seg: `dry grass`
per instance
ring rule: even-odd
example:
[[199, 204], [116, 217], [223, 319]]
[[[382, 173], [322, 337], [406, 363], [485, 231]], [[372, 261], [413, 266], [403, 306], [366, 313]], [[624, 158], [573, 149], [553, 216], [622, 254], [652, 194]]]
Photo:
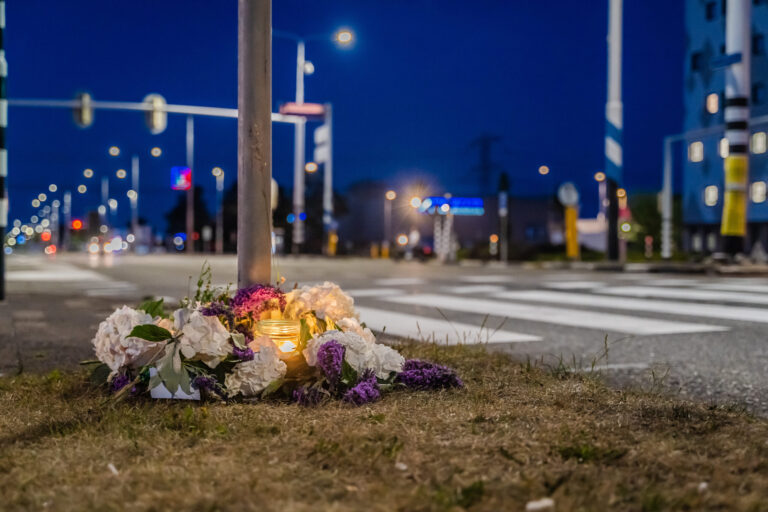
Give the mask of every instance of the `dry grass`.
[[[524, 510], [526, 501], [551, 496], [560, 510], [768, 510], [768, 423], [735, 409], [685, 403], [655, 394], [610, 390], [594, 378], [532, 368], [476, 347], [411, 346], [401, 349], [408, 355], [428, 358], [455, 366], [466, 381], [466, 390], [433, 393], [395, 392], [372, 406], [356, 408], [334, 403], [313, 410], [282, 403], [222, 405], [154, 402], [147, 400], [104, 404], [103, 394], [90, 388], [82, 374], [13, 377], [0, 380], [0, 509], [197, 510]], [[700, 482], [708, 482], [707, 490], [699, 491]]]

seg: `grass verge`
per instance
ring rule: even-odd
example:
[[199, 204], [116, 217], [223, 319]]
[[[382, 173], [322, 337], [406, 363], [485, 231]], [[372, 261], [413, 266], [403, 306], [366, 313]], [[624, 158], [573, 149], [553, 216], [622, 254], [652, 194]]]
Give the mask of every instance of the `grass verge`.
[[311, 409], [275, 402], [230, 405], [140, 400], [106, 404], [102, 393], [89, 387], [85, 374], [53, 372], [46, 376], [24, 376], [0, 378], [0, 493], [2, 510], [165, 510], [169, 509], [220, 510], [524, 510], [526, 502], [551, 496], [557, 510], [768, 510], [768, 423], [735, 408], [686, 403], [657, 394], [611, 390], [594, 377], [529, 367], [475, 346], [404, 345], [403, 355], [434, 360], [455, 367], [466, 382], [466, 390], [390, 393], [380, 402], [360, 409], [334, 403]]

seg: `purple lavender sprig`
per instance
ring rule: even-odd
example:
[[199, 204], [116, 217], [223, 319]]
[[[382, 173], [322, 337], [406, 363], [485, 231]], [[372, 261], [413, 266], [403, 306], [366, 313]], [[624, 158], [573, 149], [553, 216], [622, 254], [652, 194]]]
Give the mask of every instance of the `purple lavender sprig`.
[[405, 361], [403, 371], [397, 375], [395, 382], [400, 383], [411, 389], [426, 390], [434, 390], [446, 388], [460, 388], [464, 386], [463, 382], [453, 370], [445, 366], [415, 359]]
[[254, 353], [252, 349], [248, 347], [242, 349], [236, 346], [233, 346], [233, 356], [241, 361], [250, 361], [254, 359]]
[[116, 393], [122, 389], [126, 386], [131, 383], [131, 379], [126, 375], [120, 374], [115, 376], [111, 382], [111, 392]]
[[367, 369], [362, 375], [357, 384], [346, 392], [343, 397], [344, 401], [354, 405], [359, 406], [374, 402], [380, 399], [381, 395], [377, 380], [373, 370]]
[[345, 352], [345, 347], [335, 340], [330, 340], [319, 347], [317, 354], [317, 366], [330, 384], [333, 389], [337, 386], [342, 376], [342, 370]]
[[323, 398], [323, 394], [318, 388], [300, 387], [293, 390], [292, 395], [294, 402], [304, 407], [313, 407], [319, 404]]
[[205, 306], [201, 307], [200, 310], [201, 314], [205, 316], [214, 316], [223, 317], [226, 319], [229, 329], [234, 325], [234, 314], [231, 308], [227, 305], [220, 301], [214, 301]]

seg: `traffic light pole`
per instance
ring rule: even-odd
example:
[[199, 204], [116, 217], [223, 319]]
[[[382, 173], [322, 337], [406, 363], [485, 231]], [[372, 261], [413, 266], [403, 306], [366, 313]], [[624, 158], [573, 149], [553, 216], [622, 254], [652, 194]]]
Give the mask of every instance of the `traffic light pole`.
[[272, 165], [271, 146], [271, 101], [272, 97], [271, 80], [271, 0], [239, 0], [238, 7], [238, 219], [237, 239], [238, 255], [238, 288], [256, 284], [268, 284], [271, 280], [271, 169]]
[[[0, 232], [5, 234], [7, 226], [8, 212], [8, 204], [6, 178], [7, 178], [7, 166], [8, 162], [6, 144], [7, 110], [8, 104], [6, 94], [7, 63], [4, 50], [5, 14], [5, 2], [0, 0]], [[0, 250], [0, 301], [5, 300], [6, 293], [5, 286], [5, 255], [4, 251]]]
[[605, 159], [605, 169], [608, 204], [607, 219], [607, 259], [611, 261], [618, 261], [619, 257], [618, 224], [618, 199], [617, 195], [618, 185], [622, 178], [623, 166], [622, 138], [623, 122], [623, 108], [621, 90], [622, 42], [622, 16], [623, 0], [609, 0], [608, 61], [608, 75], [606, 113]]
[[192, 254], [194, 250], [195, 241], [194, 236], [194, 177], [195, 175], [193, 167], [194, 153], [194, 116], [188, 115], [186, 123], [186, 156], [187, 166], [190, 170], [190, 185], [186, 195], [186, 245], [187, 253]]

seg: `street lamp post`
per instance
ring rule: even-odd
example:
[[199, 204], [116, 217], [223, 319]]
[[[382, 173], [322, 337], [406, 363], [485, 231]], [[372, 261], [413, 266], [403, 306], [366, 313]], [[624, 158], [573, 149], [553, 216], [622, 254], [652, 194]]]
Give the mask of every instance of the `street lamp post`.
[[214, 167], [212, 173], [216, 180], [217, 204], [216, 224], [215, 243], [215, 251], [218, 255], [223, 253], [223, 201], [224, 179], [224, 172], [222, 168], [218, 167]]
[[382, 258], [389, 258], [389, 252], [392, 236], [391, 232], [392, 216], [392, 204], [397, 195], [394, 190], [390, 190], [385, 193], [384, 212], [384, 239], [382, 243]]
[[133, 193], [129, 195], [129, 197], [131, 208], [131, 230], [134, 237], [134, 248], [138, 246], [139, 236], [138, 232], [139, 228], [138, 211], [139, 176], [140, 169], [139, 168], [139, 157], [133, 154], [131, 163], [132, 175], [132, 189]]

